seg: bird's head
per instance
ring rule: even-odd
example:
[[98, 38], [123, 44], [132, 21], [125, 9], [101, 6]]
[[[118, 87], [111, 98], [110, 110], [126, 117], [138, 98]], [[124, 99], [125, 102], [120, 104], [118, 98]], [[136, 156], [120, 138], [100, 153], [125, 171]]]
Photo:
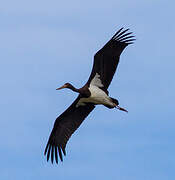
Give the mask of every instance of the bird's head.
[[69, 83], [65, 83], [64, 85], [56, 89], [56, 90], [60, 90], [66, 88], [72, 89], [73, 86]]

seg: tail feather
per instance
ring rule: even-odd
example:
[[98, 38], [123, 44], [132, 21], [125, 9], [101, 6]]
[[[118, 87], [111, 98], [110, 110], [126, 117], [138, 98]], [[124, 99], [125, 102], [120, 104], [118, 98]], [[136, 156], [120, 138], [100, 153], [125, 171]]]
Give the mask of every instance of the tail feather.
[[[113, 103], [115, 103], [116, 105], [120, 105], [119, 104], [118, 100], [110, 97]], [[105, 105], [103, 105], [110, 109], [112, 109], [116, 106]]]
[[111, 97], [109, 97], [113, 100], [111, 101], [117, 105], [119, 105], [119, 104], [118, 100]]

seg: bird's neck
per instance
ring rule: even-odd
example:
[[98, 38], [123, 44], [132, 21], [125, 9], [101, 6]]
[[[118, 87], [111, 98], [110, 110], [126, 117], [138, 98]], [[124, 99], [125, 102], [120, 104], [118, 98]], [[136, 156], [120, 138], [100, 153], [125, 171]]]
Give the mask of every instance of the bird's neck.
[[70, 89], [75, 92], [80, 93], [79, 91], [80, 90], [76, 88], [72, 85], [68, 87]]
[[87, 98], [90, 97], [91, 93], [87, 87], [88, 86], [83, 87], [79, 89], [75, 88], [74, 86], [70, 84], [68, 88], [75, 92], [76, 92], [82, 95], [82, 96]]

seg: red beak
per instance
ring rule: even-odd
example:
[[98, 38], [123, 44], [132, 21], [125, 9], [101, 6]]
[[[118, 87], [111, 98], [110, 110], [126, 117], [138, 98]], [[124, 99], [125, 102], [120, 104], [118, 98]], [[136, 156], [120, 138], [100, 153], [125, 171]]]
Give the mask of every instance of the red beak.
[[68, 87], [65, 85], [62, 86], [56, 89], [57, 90], [58, 90]]

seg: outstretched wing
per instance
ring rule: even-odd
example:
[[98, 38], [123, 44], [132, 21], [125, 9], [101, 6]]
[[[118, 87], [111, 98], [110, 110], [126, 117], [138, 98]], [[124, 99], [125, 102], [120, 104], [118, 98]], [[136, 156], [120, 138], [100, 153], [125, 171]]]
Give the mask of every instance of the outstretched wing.
[[85, 105], [86, 106], [80, 106], [76, 107], [76, 105], [80, 98], [80, 94], [77, 98], [68, 109], [59, 116], [56, 120], [54, 124], [54, 126], [49, 138], [47, 145], [45, 149], [45, 156], [47, 153], [47, 162], [51, 156], [51, 160], [52, 164], [54, 160], [54, 157], [57, 164], [58, 162], [58, 153], [61, 160], [62, 161], [63, 161], [62, 152], [65, 156], [66, 154], [65, 149], [67, 142], [76, 129], [78, 128], [83, 121], [94, 108], [95, 107], [94, 105], [90, 103]]
[[117, 31], [115, 35], [107, 42], [105, 46], [96, 53], [94, 57], [94, 62], [91, 74], [87, 83], [89, 85], [94, 77], [97, 75], [98, 79], [99, 77], [103, 86], [102, 88], [103, 90], [107, 90], [112, 80], [114, 74], [116, 70], [117, 66], [119, 62], [120, 55], [127, 45], [132, 44], [135, 39], [132, 38], [135, 36], [131, 36], [132, 32], [127, 33], [127, 31], [130, 29], [123, 30], [123, 28], [122, 28], [118, 31]]

